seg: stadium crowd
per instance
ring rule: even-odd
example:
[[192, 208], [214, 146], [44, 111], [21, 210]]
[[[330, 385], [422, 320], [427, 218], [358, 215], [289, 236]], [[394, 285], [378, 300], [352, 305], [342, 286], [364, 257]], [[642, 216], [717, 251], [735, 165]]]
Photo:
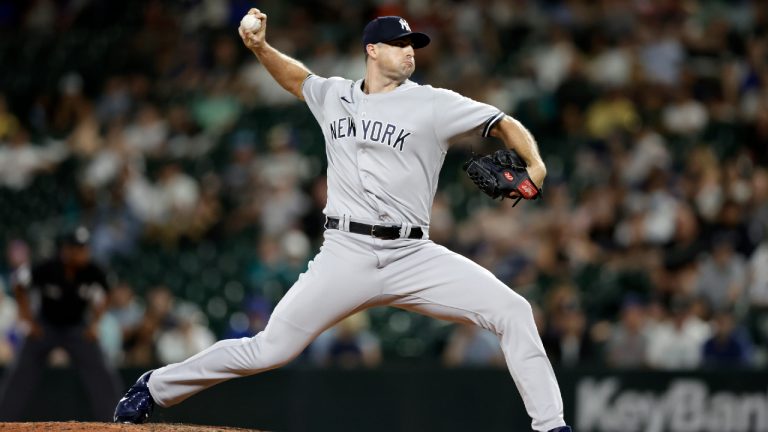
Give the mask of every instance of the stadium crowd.
[[[305, 266], [321, 241], [325, 193], [323, 140], [306, 107], [280, 88], [242, 45], [236, 31], [239, 19], [254, 4], [269, 14], [268, 41], [323, 76], [361, 77], [365, 71], [359, 36], [366, 21], [377, 15], [404, 15], [412, 27], [433, 36], [433, 44], [417, 53], [415, 81], [454, 90], [494, 105], [522, 121], [536, 137], [549, 169], [543, 200], [513, 207], [484, 198], [464, 177], [459, 166], [472, 149], [492, 150], [497, 143], [468, 139], [449, 153], [434, 206], [430, 237], [482, 264], [532, 302], [544, 343], [555, 365], [674, 369], [727, 366], [759, 367], [768, 360], [768, 2], [740, 0], [549, 0], [279, 1], [211, 0], [111, 2], [38, 0], [0, 3], [0, 240], [6, 249], [0, 301], [0, 360], [10, 362], [22, 336], [8, 279], [14, 269], [52, 251], [52, 239], [64, 228], [84, 224], [91, 230], [91, 255], [113, 275], [110, 310], [102, 320], [101, 343], [115, 365], [140, 366], [179, 361], [224, 337], [245, 337], [262, 329], [273, 306]], [[369, 366], [404, 358], [421, 358], [450, 365], [504, 365], [495, 337], [477, 329], [429, 322], [405, 312], [372, 310], [347, 320], [319, 338], [302, 360], [320, 365]]]

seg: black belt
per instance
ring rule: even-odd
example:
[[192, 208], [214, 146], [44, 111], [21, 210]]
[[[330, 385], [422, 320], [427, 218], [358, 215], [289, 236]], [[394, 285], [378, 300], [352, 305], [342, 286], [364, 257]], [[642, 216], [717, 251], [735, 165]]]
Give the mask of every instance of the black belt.
[[[399, 239], [400, 237], [401, 226], [371, 225], [349, 221], [349, 232], [358, 234], [369, 235], [378, 238], [388, 240]], [[423, 232], [421, 227], [413, 226], [407, 239], [419, 239], [423, 238]], [[328, 217], [324, 228], [331, 229], [339, 229], [340, 220], [337, 218]]]

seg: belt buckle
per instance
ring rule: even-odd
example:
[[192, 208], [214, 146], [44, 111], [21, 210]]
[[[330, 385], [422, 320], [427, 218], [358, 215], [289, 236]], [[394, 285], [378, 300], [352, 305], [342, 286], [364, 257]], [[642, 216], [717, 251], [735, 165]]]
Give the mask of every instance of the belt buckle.
[[391, 240], [398, 239], [400, 235], [389, 235], [385, 233], [384, 233], [377, 235], [376, 233], [376, 229], [377, 227], [382, 228], [398, 228], [396, 227], [391, 227], [379, 225], [372, 225], [371, 228], [371, 236], [385, 240]]

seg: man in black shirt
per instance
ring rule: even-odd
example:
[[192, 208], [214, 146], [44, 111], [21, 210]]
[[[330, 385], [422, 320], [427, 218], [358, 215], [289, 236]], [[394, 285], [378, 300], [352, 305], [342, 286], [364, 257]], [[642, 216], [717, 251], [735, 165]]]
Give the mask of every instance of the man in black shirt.
[[[20, 317], [28, 326], [29, 331], [17, 359], [6, 374], [0, 393], [0, 420], [9, 421], [20, 420], [46, 366], [49, 353], [56, 347], [61, 347], [68, 353], [72, 363], [78, 370], [89, 396], [94, 419], [107, 421], [111, 419], [112, 408], [119, 397], [120, 386], [117, 375], [107, 364], [98, 342], [98, 323], [107, 306], [108, 283], [104, 272], [92, 262], [88, 245], [89, 232], [84, 227], [80, 227], [61, 239], [57, 256], [40, 264], [31, 270], [22, 268], [14, 271], [13, 286], [19, 308]], [[39, 299], [39, 308], [34, 312], [31, 303], [32, 298]]]

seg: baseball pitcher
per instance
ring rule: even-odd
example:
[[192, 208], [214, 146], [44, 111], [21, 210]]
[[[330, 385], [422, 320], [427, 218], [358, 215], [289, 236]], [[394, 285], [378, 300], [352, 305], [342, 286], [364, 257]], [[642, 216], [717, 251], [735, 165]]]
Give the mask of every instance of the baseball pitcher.
[[506, 152], [469, 161], [464, 169], [483, 191], [491, 196], [536, 199], [547, 172], [532, 135], [517, 121], [495, 108], [449, 91], [409, 81], [416, 67], [415, 51], [430, 43], [428, 35], [412, 31], [404, 18], [389, 16], [376, 18], [365, 26], [362, 41], [367, 67], [365, 79], [324, 78], [311, 73], [302, 63], [279, 52], [266, 42], [267, 15], [252, 8], [248, 25], [241, 24], [239, 35], [279, 85], [307, 104], [322, 130], [326, 145], [328, 189], [324, 243], [316, 257], [279, 303], [264, 331], [251, 338], [224, 340], [185, 361], [145, 373], [116, 406], [115, 422], [141, 423], [147, 419], [155, 404], [165, 408], [179, 403], [194, 394], [223, 381], [280, 367], [295, 358], [317, 335], [349, 315], [373, 306], [388, 305], [449, 321], [474, 324], [497, 334], [510, 372], [536, 431], [570, 431], [563, 418], [563, 407], [558, 385], [537, 331], [529, 303], [481, 266], [429, 240], [430, 213], [442, 164], [452, 138], [471, 131], [500, 138], [514, 154]]

